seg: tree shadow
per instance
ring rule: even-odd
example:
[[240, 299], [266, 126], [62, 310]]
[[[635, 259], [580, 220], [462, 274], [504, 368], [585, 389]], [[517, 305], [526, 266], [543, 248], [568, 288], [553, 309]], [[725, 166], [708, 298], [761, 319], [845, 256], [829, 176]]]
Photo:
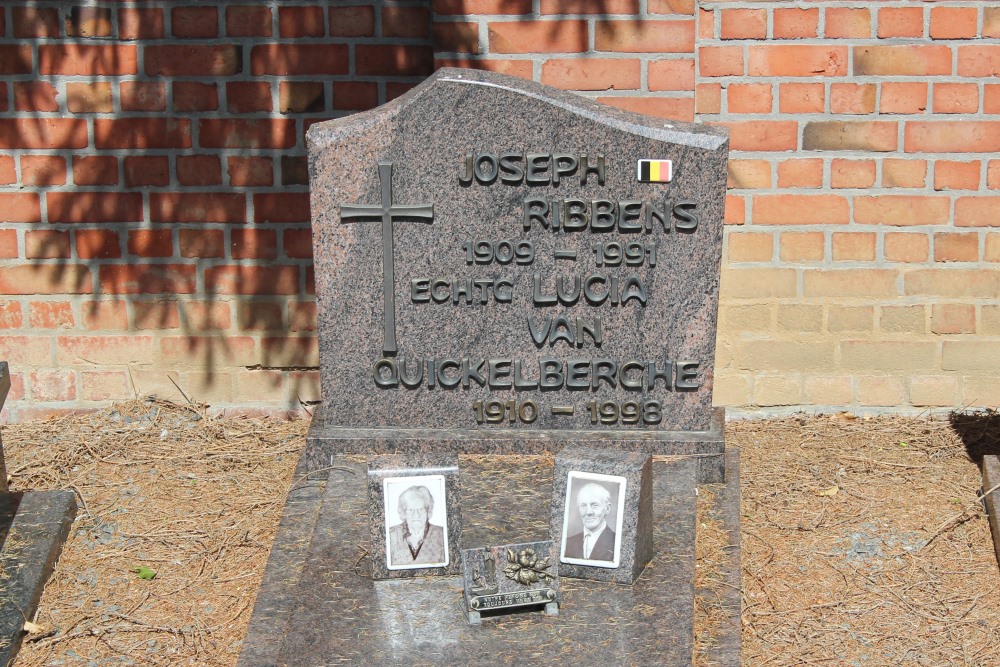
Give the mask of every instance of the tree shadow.
[[969, 459], [982, 469], [984, 456], [991, 455], [1000, 455], [1000, 413], [994, 410], [988, 410], [984, 412], [967, 413], [963, 412], [952, 412], [949, 417], [949, 422], [964, 444]]

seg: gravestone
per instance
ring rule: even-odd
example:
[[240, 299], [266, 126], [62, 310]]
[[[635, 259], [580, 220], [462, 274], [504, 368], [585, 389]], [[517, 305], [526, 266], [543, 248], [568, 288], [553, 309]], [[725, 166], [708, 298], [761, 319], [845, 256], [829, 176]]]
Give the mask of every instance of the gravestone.
[[[310, 480], [290, 493], [238, 665], [419, 662], [460, 665], [484, 657], [519, 662], [527, 651], [546, 664], [585, 664], [592, 656], [595, 627], [601, 629], [611, 663], [689, 665], [693, 655], [695, 485], [736, 479], [738, 457], [724, 448], [722, 411], [711, 406], [727, 150], [725, 130], [638, 116], [534, 83], [491, 73], [444, 69], [401, 98], [370, 112], [314, 126], [308, 134], [323, 403], [314, 417], [298, 472]], [[365, 456], [458, 454], [464, 549], [559, 540], [551, 534], [552, 460], [534, 456], [558, 451], [572, 443], [594, 450], [658, 454], [652, 469], [652, 562], [632, 585], [564, 578], [560, 583], [558, 615], [517, 614], [474, 627], [466, 624], [462, 577], [438, 576], [388, 580], [372, 579]], [[738, 585], [729, 605], [720, 664], [738, 664]], [[735, 551], [738, 547], [738, 491], [727, 487], [721, 511]]]
[[[12, 663], [23, 641], [25, 621], [33, 620], [44, 586], [54, 567], [74, 519], [76, 511], [75, 497], [72, 491], [43, 491], [9, 492], [1, 438], [0, 437], [0, 475], [3, 479], [0, 494], [0, 533], [3, 543], [0, 553], [0, 664], [5, 665]], [[8, 363], [0, 361], [0, 410], [11, 387]]]

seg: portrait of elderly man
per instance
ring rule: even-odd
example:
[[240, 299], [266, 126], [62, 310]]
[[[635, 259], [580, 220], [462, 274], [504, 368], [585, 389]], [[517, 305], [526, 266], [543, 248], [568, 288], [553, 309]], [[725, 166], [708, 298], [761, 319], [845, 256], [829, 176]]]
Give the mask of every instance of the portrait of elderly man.
[[616, 534], [607, 524], [607, 517], [611, 508], [611, 494], [604, 486], [592, 482], [581, 486], [576, 498], [576, 507], [583, 525], [583, 530], [566, 538], [564, 555], [568, 558], [599, 561], [614, 561]]
[[434, 499], [428, 487], [423, 485], [414, 485], [404, 490], [399, 497], [397, 509], [400, 523], [389, 528], [388, 533], [389, 552], [387, 565], [391, 568], [402, 568], [418, 566], [425, 566], [429, 567], [446, 565], [448, 561], [444, 527], [431, 523], [434, 511]]

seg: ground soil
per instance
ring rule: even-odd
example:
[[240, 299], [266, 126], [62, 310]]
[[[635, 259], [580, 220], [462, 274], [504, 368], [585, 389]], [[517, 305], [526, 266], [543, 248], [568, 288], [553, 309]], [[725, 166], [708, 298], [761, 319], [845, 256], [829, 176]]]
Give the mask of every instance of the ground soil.
[[[811, 665], [1000, 665], [1000, 578], [982, 502], [977, 460], [984, 451], [1000, 451], [1000, 416], [989, 414], [936, 419], [878, 417], [865, 419], [846, 414], [732, 422], [726, 428], [727, 443], [742, 450], [742, 527], [743, 663], [748, 666]], [[214, 419], [201, 407], [138, 400], [100, 412], [3, 427], [10, 484], [16, 490], [70, 488], [78, 494], [81, 510], [34, 621], [40, 627], [28, 637], [14, 667], [165, 665], [231, 666], [235, 663], [288, 489], [297, 483], [293, 471], [308, 423], [246, 418]], [[712, 590], [714, 572], [726, 561], [726, 537], [711, 516], [699, 515], [698, 588]], [[698, 664], [711, 665], [712, 627], [723, 615], [709, 596], [698, 601]], [[139, 577], [142, 567], [156, 572], [152, 580]]]

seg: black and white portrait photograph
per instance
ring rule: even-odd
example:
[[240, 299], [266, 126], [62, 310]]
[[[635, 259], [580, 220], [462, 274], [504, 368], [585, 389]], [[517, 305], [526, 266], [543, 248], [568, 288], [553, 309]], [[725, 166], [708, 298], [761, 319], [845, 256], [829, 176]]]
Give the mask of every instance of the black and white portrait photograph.
[[567, 482], [560, 561], [567, 563], [609, 568], [618, 568], [620, 559], [622, 522], [627, 478], [603, 474], [569, 471]]
[[441, 475], [414, 476], [387, 478], [383, 479], [386, 552], [386, 565], [388, 570], [397, 570], [448, 566], [449, 561], [447, 514], [445, 498], [445, 477]]

